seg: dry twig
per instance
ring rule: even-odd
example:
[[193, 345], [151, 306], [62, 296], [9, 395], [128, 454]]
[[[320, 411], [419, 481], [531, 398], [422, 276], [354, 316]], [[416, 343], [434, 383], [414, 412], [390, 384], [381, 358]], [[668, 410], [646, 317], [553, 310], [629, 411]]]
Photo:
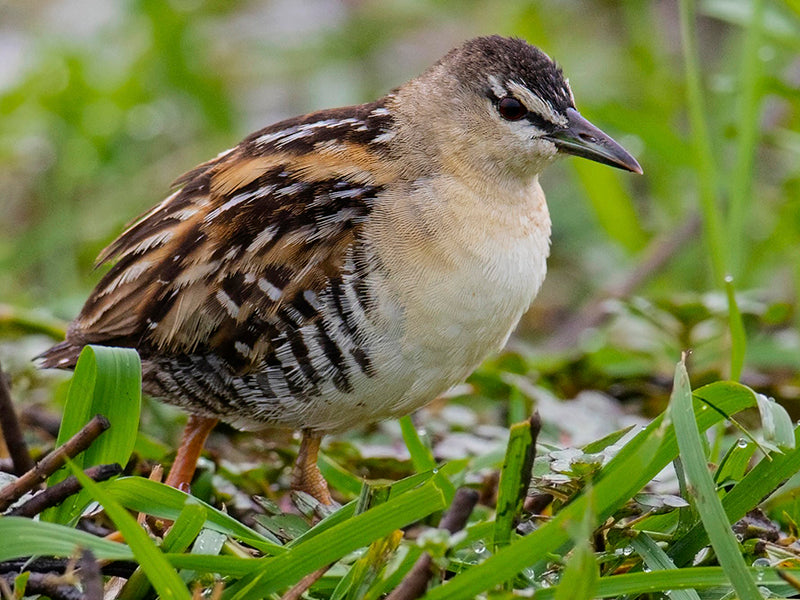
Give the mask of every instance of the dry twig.
[[[73, 585], [69, 579], [63, 576], [50, 573], [39, 573], [31, 572], [26, 585], [25, 592], [25, 596], [31, 596], [39, 594], [46, 596], [54, 600], [82, 600], [84, 596], [80, 589]], [[20, 573], [8, 573], [0, 575], [0, 579], [12, 589], [16, 578]]]
[[668, 236], [654, 240], [649, 246], [642, 261], [619, 284], [610, 286], [603, 290], [574, 316], [558, 327], [558, 332], [547, 341], [548, 349], [555, 351], [562, 351], [575, 347], [583, 331], [596, 327], [603, 323], [608, 315], [605, 306], [608, 300], [627, 298], [650, 278], [661, 270], [699, 231], [701, 224], [699, 216], [694, 214]]
[[89, 549], [84, 549], [79, 560], [80, 576], [84, 594], [84, 600], [103, 600], [104, 593], [103, 586], [103, 581], [100, 566], [93, 553]]
[[[433, 575], [432, 566], [432, 558], [428, 553], [420, 557], [404, 579], [386, 598], [386, 600], [412, 600], [420, 597], [425, 593], [428, 583]], [[448, 530], [451, 534], [463, 529], [478, 499], [479, 494], [475, 490], [468, 488], [459, 488], [456, 493], [449, 509], [441, 519], [439, 527]]]
[[[59, 504], [69, 497], [81, 490], [81, 485], [73, 474], [55, 485], [50, 487], [35, 495], [23, 504], [8, 513], [11, 516], [33, 517], [46, 509]], [[104, 481], [122, 472], [122, 466], [115, 464], [100, 465], [89, 468], [84, 472], [87, 476], [97, 482]]]
[[34, 464], [24, 440], [17, 416], [12, 403], [8, 381], [0, 365], [0, 428], [13, 464], [15, 475], [21, 475], [34, 468]]
[[96, 415], [77, 433], [64, 444], [46, 456], [30, 470], [23, 474], [20, 478], [0, 489], [0, 512], [4, 511], [24, 494], [33, 489], [65, 464], [67, 459], [75, 457], [91, 445], [98, 436], [110, 426], [109, 421], [101, 415]]
[[327, 572], [331, 565], [327, 565], [309, 574], [304, 577], [281, 597], [281, 600], [299, 600], [306, 591], [320, 578]]

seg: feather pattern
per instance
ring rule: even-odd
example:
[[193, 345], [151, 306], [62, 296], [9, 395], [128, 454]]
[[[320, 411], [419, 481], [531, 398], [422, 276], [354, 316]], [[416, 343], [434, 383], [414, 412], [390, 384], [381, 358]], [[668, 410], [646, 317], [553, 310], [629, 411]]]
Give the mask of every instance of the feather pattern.
[[[299, 326], [319, 316], [308, 300], [330, 285], [331, 278], [339, 276], [347, 249], [354, 245], [375, 198], [392, 175], [380, 159], [385, 152], [380, 143], [355, 153], [347, 146], [387, 132], [392, 120], [375, 104], [321, 112], [277, 124], [252, 135], [235, 148], [187, 173], [176, 182], [181, 188], [136, 221], [101, 254], [99, 262], [117, 261], [91, 294], [82, 311], [70, 327], [67, 342], [44, 356], [44, 366], [73, 366], [82, 345], [89, 343], [135, 346], [144, 357], [216, 352], [239, 372], [245, 372], [264, 359], [273, 347], [266, 333], [280, 331], [283, 311], [292, 311]], [[326, 160], [311, 163], [305, 156], [314, 147]]]
[[[222, 419], [244, 429], [270, 424], [320, 432], [342, 431], [358, 423], [409, 413], [465, 378], [489, 353], [501, 348], [545, 279], [551, 223], [537, 175], [554, 159], [558, 148], [548, 136], [564, 124], [574, 102], [561, 72], [547, 56], [525, 42], [492, 36], [467, 42], [415, 79], [376, 102], [309, 114], [269, 126], [177, 179], [175, 192], [136, 221], [100, 255], [99, 263], [113, 263], [69, 328], [66, 341], [42, 355], [43, 366], [71, 368], [86, 343], [135, 347], [142, 356], [144, 391], [197, 414]], [[498, 113], [499, 102], [510, 94], [527, 104], [528, 117], [510, 122]]]

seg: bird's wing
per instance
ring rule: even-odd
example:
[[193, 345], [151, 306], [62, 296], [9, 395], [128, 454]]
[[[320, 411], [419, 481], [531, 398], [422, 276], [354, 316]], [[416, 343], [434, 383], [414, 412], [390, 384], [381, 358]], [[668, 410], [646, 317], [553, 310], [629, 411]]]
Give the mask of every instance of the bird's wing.
[[296, 326], [316, 317], [316, 295], [341, 274], [345, 258], [382, 187], [396, 176], [385, 159], [384, 137], [392, 125], [385, 108], [376, 103], [310, 114], [272, 126], [248, 137], [240, 145], [191, 171], [175, 182], [181, 188], [141, 217], [102, 253], [98, 262], [116, 261], [94, 290], [70, 329], [65, 343], [43, 356], [45, 366], [72, 366], [82, 345], [93, 343], [134, 347], [146, 354], [168, 355], [215, 352], [238, 370], [247, 370], [269, 351], [270, 340], [288, 318]]

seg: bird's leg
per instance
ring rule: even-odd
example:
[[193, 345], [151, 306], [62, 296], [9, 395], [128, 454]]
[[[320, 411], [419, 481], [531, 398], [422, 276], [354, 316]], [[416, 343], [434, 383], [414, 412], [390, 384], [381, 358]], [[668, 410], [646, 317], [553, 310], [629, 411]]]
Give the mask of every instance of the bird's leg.
[[309, 431], [303, 431], [299, 452], [292, 472], [291, 485], [293, 490], [306, 492], [323, 504], [330, 505], [332, 501], [326, 481], [323, 477], [317, 465], [318, 452], [323, 435]]
[[182, 439], [173, 464], [166, 480], [166, 485], [187, 491], [196, 469], [197, 462], [205, 442], [214, 426], [218, 423], [218, 419], [191, 414], [190, 415], [182, 435]]

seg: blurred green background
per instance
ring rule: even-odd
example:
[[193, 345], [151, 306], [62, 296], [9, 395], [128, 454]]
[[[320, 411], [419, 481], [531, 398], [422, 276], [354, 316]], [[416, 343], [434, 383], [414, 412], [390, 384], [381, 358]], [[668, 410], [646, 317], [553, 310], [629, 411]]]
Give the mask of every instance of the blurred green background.
[[[569, 77], [580, 111], [637, 155], [646, 173], [641, 178], [575, 159], [562, 160], [542, 177], [554, 221], [552, 259], [545, 287], [521, 326], [516, 348], [565, 350], [588, 377], [668, 377], [682, 349], [694, 348], [695, 373], [729, 377], [738, 334], [731, 332], [722, 275], [731, 273], [747, 336], [744, 380], [790, 402], [800, 397], [800, 342], [797, 305], [800, 282], [800, 1], [714, 0], [684, 4], [683, 29], [679, 2], [455, 0], [279, 0], [214, 2], [199, 0], [35, 0], [0, 4], [0, 333], [9, 344], [53, 316], [72, 319], [101, 273], [93, 271], [93, 259], [132, 219], [162, 199], [177, 176], [234, 144], [250, 132], [281, 119], [317, 109], [372, 100], [422, 71], [450, 48], [472, 36], [494, 33], [523, 37], [555, 58]], [[697, 71], [692, 70], [689, 40], [696, 40]]]

